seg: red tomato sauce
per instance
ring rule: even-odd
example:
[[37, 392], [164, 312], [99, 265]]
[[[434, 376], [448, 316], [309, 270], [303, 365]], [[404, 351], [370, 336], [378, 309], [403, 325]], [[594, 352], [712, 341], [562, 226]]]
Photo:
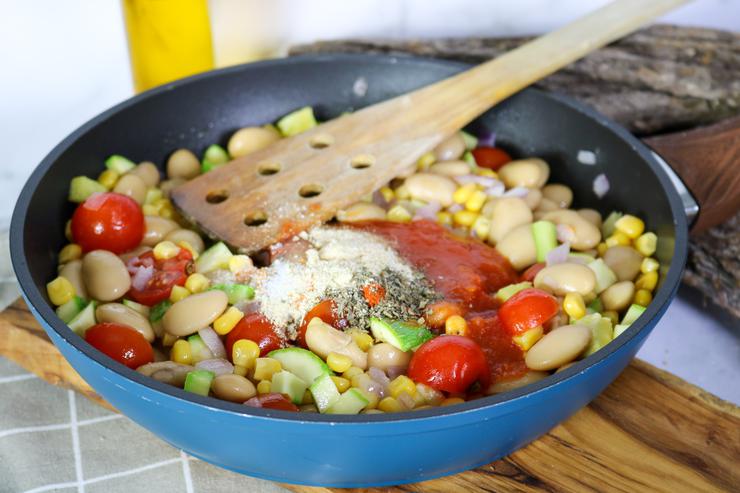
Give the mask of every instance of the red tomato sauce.
[[480, 345], [486, 355], [494, 380], [519, 376], [526, 372], [522, 351], [511, 341], [511, 336], [503, 330], [496, 313], [498, 303], [492, 295], [501, 287], [518, 282], [518, 274], [508, 261], [493, 248], [476, 240], [457, 237], [442, 226], [432, 221], [422, 220], [409, 223], [399, 223], [384, 221], [372, 221], [352, 224], [352, 227], [374, 233], [391, 242], [400, 255], [425, 274], [438, 292], [447, 300], [458, 304], [468, 322], [469, 335]]

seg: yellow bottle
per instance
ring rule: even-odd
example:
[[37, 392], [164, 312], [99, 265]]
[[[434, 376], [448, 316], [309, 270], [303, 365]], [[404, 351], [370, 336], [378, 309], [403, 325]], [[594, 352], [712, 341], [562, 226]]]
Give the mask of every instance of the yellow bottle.
[[211, 35], [207, 4], [207, 0], [122, 0], [127, 32], [134, 85], [135, 90], [139, 92], [168, 82], [213, 68], [213, 57]]

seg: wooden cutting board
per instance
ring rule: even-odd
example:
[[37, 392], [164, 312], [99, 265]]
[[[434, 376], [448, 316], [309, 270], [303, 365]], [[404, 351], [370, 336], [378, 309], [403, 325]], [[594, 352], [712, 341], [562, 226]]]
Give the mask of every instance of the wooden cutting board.
[[[535, 442], [503, 459], [474, 470], [448, 477], [400, 487], [346, 490], [288, 485], [283, 486], [299, 493], [378, 492], [419, 492], [562, 491], [687, 492], [740, 491], [740, 409], [670, 374], [636, 359], [615, 382], [591, 404]], [[90, 388], [63, 358], [30, 313], [21, 299], [0, 313], [0, 353], [52, 384], [74, 389], [102, 406], [112, 408]]]

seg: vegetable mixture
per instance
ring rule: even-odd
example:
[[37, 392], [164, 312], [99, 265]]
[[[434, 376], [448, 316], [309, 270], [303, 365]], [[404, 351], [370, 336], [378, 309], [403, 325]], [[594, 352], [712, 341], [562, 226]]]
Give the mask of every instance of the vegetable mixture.
[[[488, 136], [479, 140], [462, 130], [419, 159], [416, 173], [396, 179], [362, 201], [338, 212], [335, 220], [286, 240], [253, 257], [233, 252], [223, 243], [212, 244], [176, 213], [167, 195], [176, 185], [317, 124], [310, 106], [285, 116], [274, 125], [239, 129], [224, 148], [212, 144], [200, 159], [188, 149], [177, 149], [166, 162], [166, 181], [151, 161], [137, 164], [120, 155], [111, 155], [98, 179], [80, 176], [72, 180], [68, 199], [78, 204], [65, 232], [69, 242], [59, 253], [59, 275], [46, 286], [59, 318], [97, 350], [147, 376], [197, 394], [262, 408], [342, 414], [399, 412], [453, 404], [517, 388], [541, 379], [601, 349], [628, 328], [649, 305], [660, 275], [655, 253], [657, 238], [638, 217], [613, 211], [605, 219], [594, 209], [570, 209], [574, 195], [567, 185], [549, 182], [550, 166], [540, 158], [514, 159]], [[598, 195], [607, 192], [601, 182]]]

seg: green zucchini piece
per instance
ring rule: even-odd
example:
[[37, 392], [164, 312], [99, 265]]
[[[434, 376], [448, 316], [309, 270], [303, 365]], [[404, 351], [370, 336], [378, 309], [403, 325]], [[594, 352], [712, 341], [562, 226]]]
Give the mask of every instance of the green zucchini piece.
[[466, 162], [472, 167], [477, 167], [477, 163], [473, 155], [470, 151], [467, 151], [463, 154], [462, 159]]
[[193, 393], [204, 396], [208, 396], [212, 382], [215, 377], [215, 373], [207, 370], [199, 369], [187, 373], [184, 385], [184, 390]]
[[285, 370], [274, 373], [271, 382], [271, 392], [286, 394], [288, 395], [293, 403], [298, 405], [302, 403], [305, 392], [309, 385], [301, 379], [290, 372]]
[[306, 131], [318, 125], [311, 106], [307, 106], [286, 115], [279, 120], [276, 125], [280, 132], [285, 137], [289, 137]]
[[326, 410], [327, 414], [347, 414], [354, 415], [359, 413], [369, 402], [358, 389], [350, 388], [340, 396], [338, 400]]
[[109, 169], [115, 171], [119, 174], [122, 175], [130, 171], [136, 167], [136, 164], [130, 160], [120, 155], [114, 154], [107, 158], [105, 162], [105, 166]]
[[532, 288], [533, 284], [528, 281], [522, 282], [508, 285], [501, 288], [496, 292], [495, 297], [498, 300], [503, 303], [504, 302], [517, 293], [525, 289]]
[[221, 146], [214, 144], [207, 148], [204, 154], [201, 166], [201, 173], [205, 173], [228, 162], [230, 158], [226, 150]]
[[97, 304], [95, 301], [90, 301], [79, 313], [68, 322], [68, 326], [76, 333], [82, 337], [84, 337], [86, 330], [96, 324], [95, 311]]
[[220, 290], [227, 294], [228, 300], [232, 305], [240, 301], [254, 299], [255, 291], [253, 287], [249, 285], [236, 283], [238, 284], [217, 284], [210, 287], [209, 290]]
[[311, 385], [309, 389], [313, 397], [315, 405], [316, 405], [320, 413], [324, 413], [341, 398], [337, 388], [328, 372], [319, 376]]
[[74, 296], [71, 300], [56, 308], [56, 314], [63, 322], [68, 323], [79, 313], [85, 308], [86, 304], [85, 300], [78, 296]]
[[84, 176], [76, 176], [70, 181], [70, 185], [68, 197], [68, 200], [72, 202], [79, 203], [84, 202], [88, 197], [94, 193], [102, 193], [108, 191], [106, 187], [97, 181]]
[[465, 143], [466, 150], [471, 151], [469, 150], [475, 149], [478, 143], [478, 138], [467, 132], [461, 130], [460, 133]]
[[588, 309], [592, 311], [592, 313], [601, 313], [603, 310], [603, 305], [601, 299], [597, 296], [587, 307]]
[[197, 363], [204, 360], [213, 358], [213, 353], [208, 347], [202, 339], [199, 334], [196, 333], [189, 336], [187, 340], [190, 345], [193, 361]]
[[291, 347], [272, 351], [267, 356], [278, 360], [281, 364], [282, 368], [292, 373], [302, 380], [310, 385], [320, 376], [325, 374], [332, 375], [331, 371], [324, 361], [311, 351], [297, 347]]
[[574, 324], [585, 326], [591, 329], [592, 335], [590, 344], [583, 353], [583, 357], [589, 356], [608, 344], [613, 338], [613, 332], [611, 320], [603, 316], [599, 313], [593, 313], [575, 321]]
[[406, 322], [398, 321], [394, 321], [372, 317], [370, 321], [371, 330], [374, 338], [383, 342], [386, 342], [405, 352], [417, 347], [434, 337], [432, 333], [425, 327], [411, 324]]
[[149, 319], [151, 310], [150, 307], [141, 304], [125, 298], [122, 302], [123, 305], [127, 306], [145, 317]]
[[218, 242], [202, 253], [195, 262], [197, 272], [204, 273], [219, 269], [227, 269], [228, 267], [229, 261], [233, 255], [227, 246], [222, 242]]
[[621, 324], [617, 324], [614, 329], [614, 333], [613, 337], [615, 338], [617, 337], [627, 330], [630, 326], [629, 325]]
[[603, 238], [607, 238], [613, 234], [615, 230], [615, 222], [623, 216], [623, 212], [612, 211], [603, 222], [601, 227]]
[[647, 308], [643, 306], [638, 304], [631, 304], [623, 318], [621, 324], [629, 326], [636, 321], [639, 316], [643, 314], [646, 309]]
[[171, 307], [173, 303], [167, 299], [150, 308], [149, 318], [150, 322], [154, 323], [160, 321], [163, 317], [167, 310]]
[[532, 230], [536, 248], [537, 260], [539, 262], [545, 262], [547, 253], [549, 252], [558, 246], [556, 228], [555, 224], [549, 221], [537, 221], [532, 224]]
[[593, 271], [596, 280], [595, 289], [596, 293], [599, 294], [617, 282], [617, 276], [603, 260], [602, 258], [599, 258], [586, 265]]

